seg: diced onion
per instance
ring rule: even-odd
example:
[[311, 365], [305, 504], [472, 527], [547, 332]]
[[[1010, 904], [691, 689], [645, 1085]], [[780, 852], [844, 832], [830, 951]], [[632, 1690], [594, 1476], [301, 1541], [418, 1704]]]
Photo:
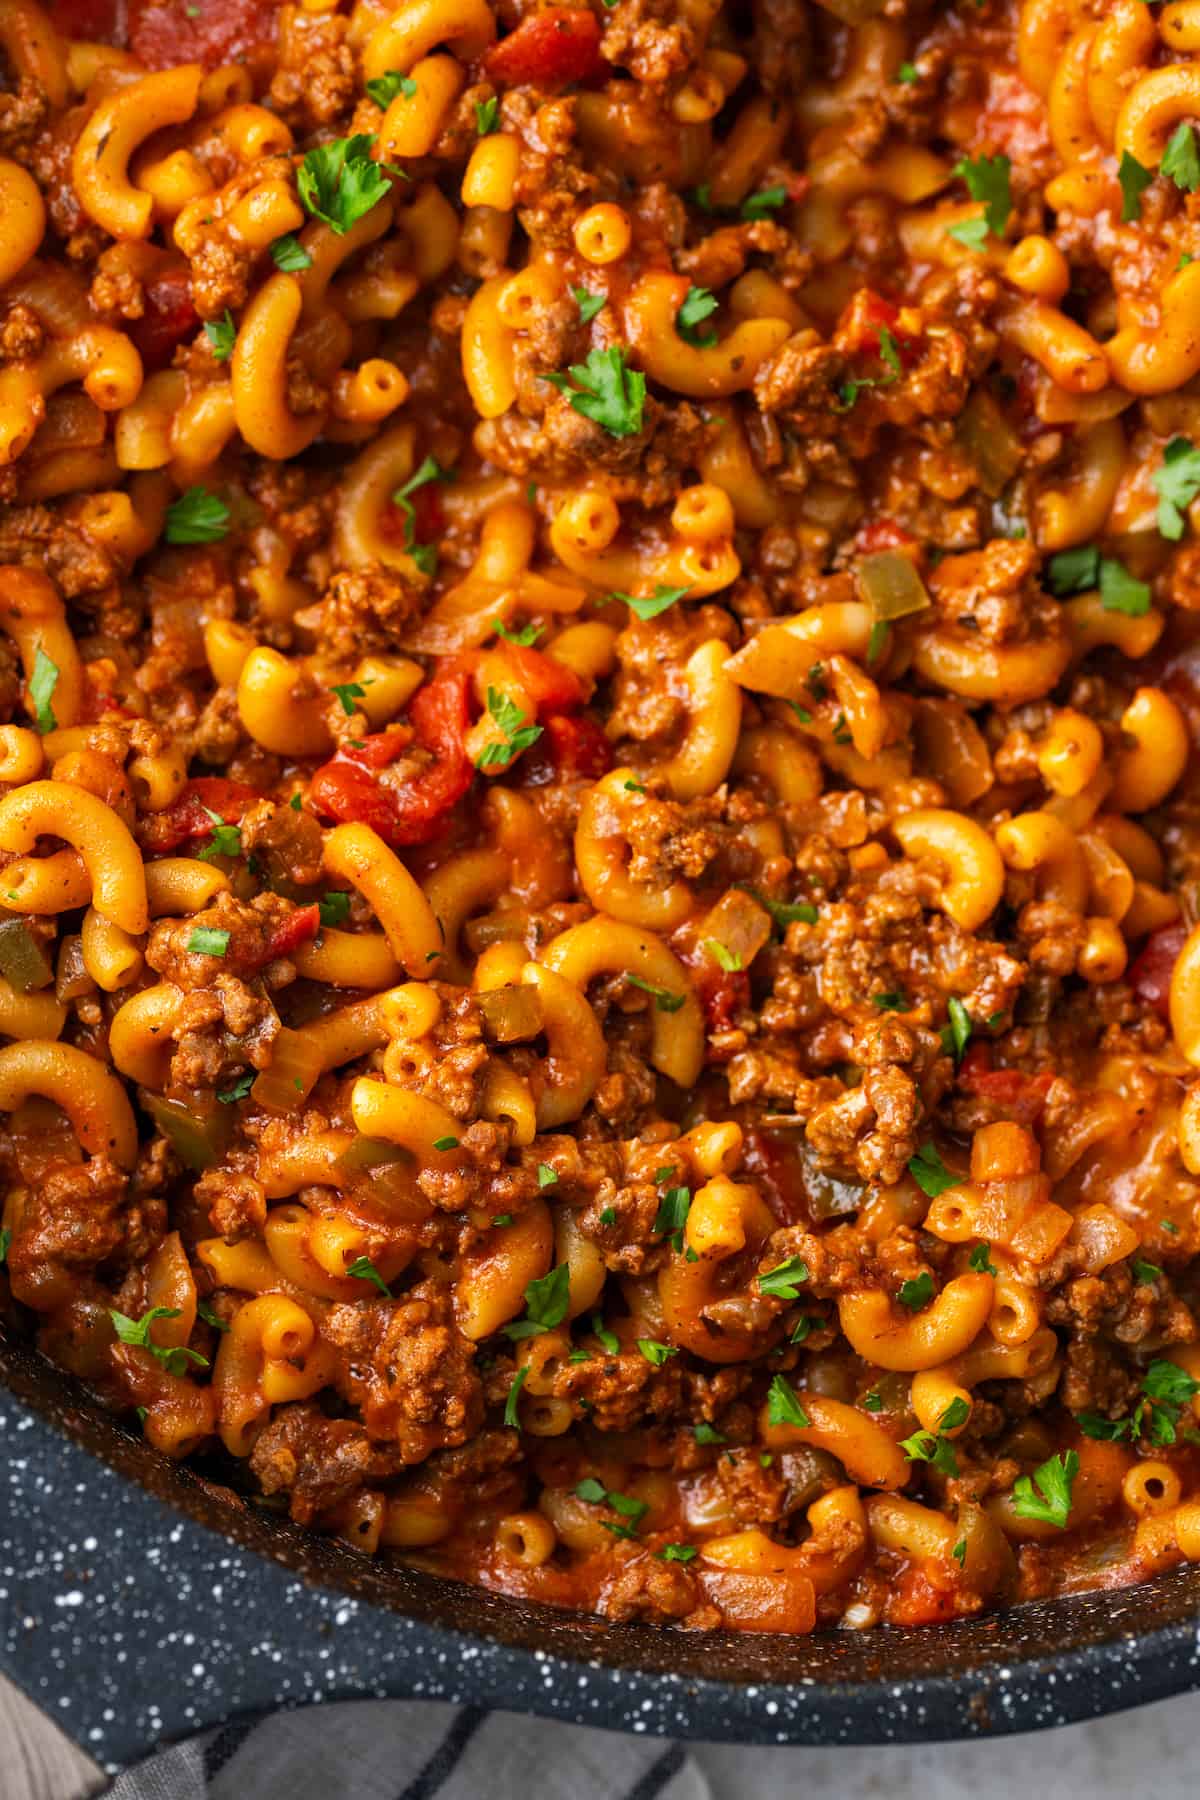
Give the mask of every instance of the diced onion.
[[704, 919], [700, 932], [701, 940], [713, 939], [727, 950], [739, 969], [748, 969], [757, 953], [770, 940], [773, 923], [768, 912], [744, 888], [729, 888]]

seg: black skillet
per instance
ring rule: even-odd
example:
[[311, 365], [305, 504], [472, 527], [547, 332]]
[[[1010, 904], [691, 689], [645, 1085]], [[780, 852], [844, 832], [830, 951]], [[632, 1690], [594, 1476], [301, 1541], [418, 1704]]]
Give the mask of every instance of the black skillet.
[[5, 1339], [0, 1326], [0, 1666], [92, 1756], [110, 1766], [134, 1760], [158, 1743], [246, 1714], [304, 1702], [385, 1696], [451, 1699], [648, 1734], [765, 1744], [869, 1744], [963, 1738], [1036, 1729], [1103, 1714], [1200, 1686], [1200, 1567], [1189, 1567], [1134, 1589], [1031, 1604], [999, 1616], [923, 1630], [822, 1633], [810, 1638], [690, 1633], [572, 1618], [366, 1559], [251, 1506], [151, 1451], [24, 1345]]

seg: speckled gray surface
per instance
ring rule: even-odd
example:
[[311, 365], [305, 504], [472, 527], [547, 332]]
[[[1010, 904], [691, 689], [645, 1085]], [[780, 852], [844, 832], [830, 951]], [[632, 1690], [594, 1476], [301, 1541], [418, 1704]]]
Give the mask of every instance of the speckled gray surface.
[[[913, 1656], [913, 1634], [873, 1633], [867, 1663], [859, 1633], [830, 1640], [740, 1640], [737, 1667], [761, 1650], [761, 1667], [785, 1679], [706, 1680], [698, 1671], [727, 1664], [722, 1641], [644, 1630], [578, 1631], [581, 1660], [452, 1631], [306, 1580], [165, 1506], [0, 1391], [0, 1445], [5, 1500], [0, 1545], [0, 1666], [92, 1755], [109, 1767], [135, 1759], [157, 1743], [243, 1713], [326, 1700], [380, 1696], [461, 1699], [635, 1732], [763, 1743], [888, 1743], [1000, 1734], [1086, 1718], [1200, 1686], [1195, 1570], [1183, 1571], [1148, 1589], [1030, 1608], [982, 1626], [941, 1628], [918, 1635], [926, 1651]], [[515, 1609], [483, 1597], [507, 1632]], [[692, 1666], [686, 1675], [663, 1666], [681, 1657]], [[852, 1678], [828, 1679], [829, 1668], [845, 1664]], [[636, 1666], [609, 1667], [588, 1649]], [[889, 1678], [888, 1668], [906, 1663], [903, 1678]], [[529, 1643], [529, 1613], [516, 1631]]]

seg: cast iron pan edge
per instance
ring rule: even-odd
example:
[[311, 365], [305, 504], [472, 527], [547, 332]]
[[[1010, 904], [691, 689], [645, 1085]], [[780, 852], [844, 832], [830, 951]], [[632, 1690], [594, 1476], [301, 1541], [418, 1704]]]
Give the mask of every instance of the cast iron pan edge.
[[966, 1738], [1051, 1727], [1200, 1688], [1200, 1567], [1191, 1566], [1138, 1589], [1032, 1604], [996, 1618], [911, 1632], [829, 1633], [805, 1639], [672, 1632], [644, 1626], [597, 1625], [365, 1559], [242, 1504], [144, 1447], [38, 1356], [0, 1333], [0, 1442], [7, 1504], [0, 1516], [0, 1668], [97, 1760], [110, 1768], [135, 1760], [161, 1743], [246, 1714], [312, 1702], [382, 1697], [454, 1700], [639, 1733], [763, 1744], [874, 1744]]

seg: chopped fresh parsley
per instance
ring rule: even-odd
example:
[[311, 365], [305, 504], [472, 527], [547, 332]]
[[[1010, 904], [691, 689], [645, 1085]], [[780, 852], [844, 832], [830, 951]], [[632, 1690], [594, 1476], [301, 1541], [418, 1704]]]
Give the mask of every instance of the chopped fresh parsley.
[[951, 1553], [953, 1557], [958, 1563], [960, 1568], [965, 1567], [965, 1561], [967, 1550], [967, 1540], [964, 1538], [958, 1541], [954, 1546]]
[[327, 224], [339, 235], [344, 235], [388, 193], [391, 185], [385, 173], [369, 155], [375, 139], [363, 133], [348, 138], [335, 140], [308, 150], [297, 172], [297, 184], [300, 196], [309, 212]]
[[1002, 153], [990, 158], [963, 159], [955, 166], [954, 173], [963, 179], [972, 198], [984, 205], [984, 219], [988, 231], [997, 236], [1002, 236], [1012, 209], [1012, 200], [1010, 179], [1011, 163], [1009, 156]]
[[518, 1404], [520, 1392], [528, 1374], [528, 1365], [517, 1370], [509, 1387], [504, 1406], [503, 1421], [505, 1426], [520, 1430], [518, 1411]]
[[883, 1399], [877, 1389], [872, 1389], [862, 1398], [862, 1405], [868, 1412], [877, 1413], [883, 1410]]
[[805, 1342], [813, 1329], [825, 1323], [820, 1317], [802, 1314], [797, 1319], [790, 1335], [790, 1342], [799, 1344]]
[[718, 309], [718, 301], [708, 288], [690, 286], [676, 316], [676, 327], [679, 335], [689, 344], [698, 348], [708, 348], [716, 345], [718, 340], [716, 331], [700, 332], [699, 326]]
[[239, 857], [242, 853], [240, 828], [236, 825], [226, 823], [221, 814], [207, 807], [202, 807], [213, 826], [209, 840], [197, 853], [198, 859], [211, 861], [220, 856]]
[[12, 1239], [12, 1231], [6, 1227], [0, 1230], [0, 1266], [6, 1262]]
[[442, 1152], [457, 1148], [460, 1140], [455, 1136], [447, 1135], [434, 1140], [432, 1147], [436, 1150]]
[[607, 301], [607, 294], [598, 294], [581, 285], [571, 287], [571, 293], [577, 304], [581, 323], [586, 324], [590, 323], [604, 307]]
[[346, 1274], [353, 1279], [370, 1282], [387, 1298], [392, 1298], [390, 1289], [369, 1257], [363, 1255], [347, 1266]]
[[410, 498], [413, 493], [432, 481], [449, 481], [453, 479], [451, 473], [442, 468], [435, 457], [427, 455], [412, 476], [391, 494], [392, 502], [401, 512], [405, 521], [404, 548], [424, 573], [432, 575], [436, 569], [437, 551], [434, 545], [417, 545], [415, 541], [416, 514]]
[[236, 340], [236, 327], [228, 307], [221, 320], [204, 322], [204, 330], [216, 361], [227, 361], [232, 354]]
[[657, 617], [678, 601], [682, 599], [691, 591], [690, 586], [674, 588], [658, 584], [652, 596], [636, 596], [613, 590], [610, 598], [625, 603], [642, 621], [649, 621]]
[[792, 923], [800, 922], [815, 926], [819, 916], [817, 907], [809, 902], [783, 903], [774, 900], [755, 892], [754, 897], [770, 914], [775, 925], [784, 930]]
[[161, 1347], [152, 1342], [149, 1335], [152, 1324], [159, 1318], [179, 1318], [180, 1309], [157, 1306], [147, 1310], [140, 1319], [135, 1320], [114, 1309], [108, 1309], [118, 1339], [124, 1344], [148, 1350], [172, 1376], [185, 1375], [190, 1364], [200, 1368], [209, 1368], [208, 1359], [184, 1346]]
[[990, 1259], [990, 1244], [984, 1240], [975, 1245], [969, 1255], [968, 1262], [970, 1269], [975, 1272], [984, 1273], [996, 1277], [999, 1272]]
[[677, 1252], [682, 1249], [682, 1234], [691, 1206], [691, 1191], [686, 1185], [669, 1188], [660, 1201], [651, 1231], [668, 1236]]
[[614, 437], [633, 436], [641, 429], [646, 389], [645, 376], [627, 366], [625, 349], [620, 346], [590, 350], [585, 363], [570, 365], [566, 374], [554, 374], [541, 377], [562, 391], [574, 409]]
[[218, 1091], [217, 1097], [219, 1102], [226, 1104], [232, 1104], [246, 1098], [249, 1094], [256, 1078], [254, 1071], [248, 1071], [236, 1079], [231, 1088]]
[[231, 935], [230, 930], [200, 927], [196, 927], [189, 937], [186, 948], [189, 953], [218, 957], [225, 957]]
[[743, 966], [740, 958], [717, 939], [709, 937], [702, 940], [703, 947], [724, 972], [740, 972]]
[[616, 1222], [616, 1213], [614, 1208], [603, 1208], [599, 1216], [601, 1224], [608, 1226], [613, 1226]]
[[762, 1293], [785, 1300], [799, 1299], [799, 1285], [809, 1280], [810, 1272], [807, 1263], [798, 1256], [794, 1256], [758, 1276], [758, 1284]]
[[938, 1421], [939, 1432], [947, 1433], [967, 1423], [971, 1409], [969, 1403], [957, 1395], [948, 1405]]
[[592, 1476], [578, 1483], [575, 1490], [576, 1496], [591, 1504], [605, 1504], [630, 1523], [614, 1523], [602, 1521], [603, 1527], [618, 1538], [631, 1539], [636, 1535], [636, 1527], [649, 1509], [648, 1503], [603, 1487], [601, 1483]]
[[676, 1543], [669, 1543], [656, 1553], [664, 1561], [685, 1563], [694, 1559], [698, 1553], [698, 1546]]
[[898, 1296], [899, 1302], [911, 1311], [918, 1311], [927, 1305], [934, 1295], [934, 1283], [929, 1271], [923, 1271], [919, 1276], [907, 1280], [901, 1285]]
[[277, 267], [284, 272], [300, 272], [311, 266], [312, 258], [293, 234], [285, 234], [271, 244], [271, 256]]
[[668, 1013], [673, 1013], [684, 1007], [686, 995], [675, 993], [649, 982], [633, 973], [626, 972], [626, 980], [632, 985], [652, 996], [658, 1010]]
[[591, 1316], [591, 1330], [607, 1354], [614, 1355], [619, 1353], [620, 1345], [617, 1336], [604, 1326], [602, 1315], [598, 1311]]
[[773, 1425], [791, 1425], [798, 1428], [808, 1428], [811, 1423], [791, 1385], [781, 1373], [773, 1377], [768, 1390], [768, 1424]]
[[220, 541], [227, 535], [230, 519], [230, 507], [219, 497], [199, 485], [190, 488], [166, 510], [164, 535], [169, 544], [202, 544]]
[[1080, 1466], [1078, 1454], [1072, 1450], [1051, 1457], [1037, 1468], [1031, 1477], [1027, 1475], [1018, 1478], [1012, 1487], [1013, 1510], [1018, 1517], [1046, 1522], [1061, 1530], [1066, 1528], [1070, 1514], [1072, 1487]]
[[880, 327], [878, 334], [878, 355], [889, 371], [887, 375], [880, 377], [859, 377], [848, 380], [838, 391], [839, 406], [842, 411], [848, 411], [855, 405], [860, 391], [868, 389], [889, 387], [901, 378], [903, 366], [894, 334], [886, 327]]
[[479, 768], [505, 767], [541, 737], [544, 728], [526, 722], [526, 716], [510, 698], [490, 685], [487, 690], [487, 710], [502, 737], [487, 743], [476, 761]]
[[707, 1422], [701, 1422], [693, 1426], [693, 1435], [696, 1442], [703, 1445], [722, 1445], [727, 1443], [728, 1439]]
[[1103, 609], [1135, 617], [1143, 617], [1150, 609], [1151, 593], [1149, 585], [1136, 579], [1118, 560], [1106, 557], [1101, 560], [1099, 588]]
[[513, 1213], [505, 1213], [493, 1216], [491, 1222], [493, 1227], [498, 1228], [504, 1228], [510, 1226], [513, 1222]]
[[1170, 541], [1177, 541], [1182, 537], [1185, 523], [1184, 511], [1200, 493], [1200, 450], [1183, 437], [1177, 436], [1170, 440], [1165, 449], [1162, 464], [1153, 477], [1153, 484], [1159, 497], [1157, 520], [1159, 532]]
[[356, 681], [342, 684], [331, 684], [331, 691], [338, 699], [347, 718], [353, 716], [356, 710], [355, 702], [365, 697], [366, 686]]
[[656, 1367], [662, 1367], [673, 1356], [677, 1355], [678, 1351], [675, 1347], [647, 1338], [640, 1338], [635, 1341], [638, 1349], [646, 1360]]
[[1136, 1257], [1131, 1264], [1134, 1281], [1140, 1285], [1150, 1285], [1162, 1276], [1163, 1270], [1158, 1266]]
[[537, 1177], [539, 1189], [543, 1189], [555, 1185], [559, 1179], [558, 1173], [549, 1165], [543, 1162], [538, 1164]]
[[230, 1328], [215, 1312], [206, 1300], [200, 1299], [197, 1303], [197, 1311], [198, 1317], [212, 1328], [223, 1334], [228, 1332]]
[[531, 622], [517, 631], [510, 630], [501, 619], [497, 618], [492, 622], [496, 633], [503, 641], [522, 647], [533, 647], [541, 634], [540, 629]]
[[1131, 222], [1140, 218], [1142, 194], [1154, 179], [1154, 172], [1144, 166], [1127, 149], [1122, 155], [1118, 170], [1118, 179], [1122, 195], [1121, 222]]
[[475, 104], [475, 115], [477, 135], [482, 138], [492, 134], [498, 127], [499, 97], [493, 96], [486, 100]]
[[926, 1142], [908, 1162], [908, 1170], [924, 1193], [930, 1198], [935, 1198], [948, 1189], [958, 1185], [958, 1178], [947, 1170], [936, 1148], [931, 1142]]
[[899, 1441], [908, 1460], [926, 1462], [952, 1478], [958, 1475], [959, 1469], [952, 1445], [946, 1437], [924, 1430], [919, 1430], [907, 1439]]
[[786, 187], [780, 184], [760, 190], [746, 198], [742, 203], [740, 209], [741, 217], [749, 222], [767, 218], [771, 213], [777, 211], [786, 203], [788, 196]]
[[1183, 121], [1168, 140], [1159, 165], [1159, 173], [1168, 178], [1178, 187], [1187, 192], [1194, 192], [1200, 185], [1200, 153], [1198, 149], [1195, 130], [1191, 124]]
[[1112, 1442], [1125, 1437], [1135, 1440], [1144, 1434], [1155, 1445], [1166, 1446], [1177, 1442], [1179, 1424], [1183, 1410], [1200, 1390], [1200, 1384], [1169, 1359], [1155, 1359], [1149, 1366], [1143, 1378], [1142, 1389], [1144, 1396], [1131, 1417], [1110, 1420], [1086, 1411], [1075, 1416], [1084, 1435]]
[[1090, 545], [1062, 551], [1052, 557], [1046, 567], [1046, 586], [1052, 594], [1061, 597], [1094, 589], [1098, 585], [1100, 552], [1096, 546]]
[[915, 65], [906, 61], [899, 66], [895, 80], [902, 85], [913, 85], [919, 80], [920, 76], [919, 72]]
[[57, 722], [51, 702], [58, 683], [60, 671], [58, 667], [39, 644], [36, 652], [33, 671], [29, 681], [29, 699], [33, 707], [36, 726], [39, 733], [43, 735], [56, 729]]
[[958, 222], [948, 227], [948, 235], [973, 252], [980, 252], [985, 248], [989, 234], [986, 216], [976, 216]]
[[950, 1023], [940, 1033], [943, 1047], [947, 1054], [952, 1054], [956, 1063], [961, 1061], [972, 1034], [972, 1023], [969, 1013], [960, 999], [952, 996], [948, 999], [947, 1008]]
[[524, 1290], [527, 1314], [524, 1319], [511, 1322], [504, 1327], [504, 1332], [512, 1341], [540, 1334], [557, 1326], [566, 1317], [569, 1301], [570, 1270], [568, 1264], [564, 1263], [552, 1269], [547, 1276], [531, 1282]]
[[350, 894], [340, 891], [330, 891], [321, 895], [318, 904], [321, 925], [333, 928], [345, 925], [350, 918]]
[[367, 81], [365, 85], [367, 94], [379, 107], [386, 109], [399, 93], [407, 97], [412, 97], [418, 93], [418, 84], [410, 77], [396, 70], [388, 70], [381, 76]]
[[895, 990], [871, 995], [872, 1003], [879, 1011], [909, 1011], [909, 1002], [907, 997], [902, 991]]

